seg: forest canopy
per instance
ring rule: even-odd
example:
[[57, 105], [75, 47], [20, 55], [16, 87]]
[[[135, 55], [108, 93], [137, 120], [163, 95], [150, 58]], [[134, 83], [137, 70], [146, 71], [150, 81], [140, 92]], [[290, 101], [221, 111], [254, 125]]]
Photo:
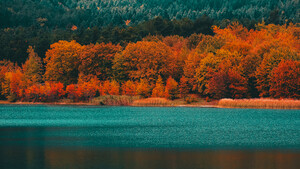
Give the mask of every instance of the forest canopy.
[[65, 98], [75, 101], [86, 101], [101, 95], [124, 95], [148, 97], [164, 97], [170, 99], [185, 98], [192, 94], [212, 99], [229, 98], [254, 98], [258, 97], [295, 98], [300, 99], [300, 74], [299, 69], [300, 53], [299, 0], [230, 0], [118, 0], [2, 0], [0, 4], [0, 95], [1, 99], [50, 102]]
[[27, 51], [29, 59], [21, 66], [6, 60], [0, 62], [1, 72], [0, 70], [1, 96], [10, 100], [33, 101], [55, 101], [66, 98], [76, 101], [86, 101], [100, 95], [125, 95], [147, 97], [164, 97], [170, 99], [185, 98], [190, 94], [195, 94], [200, 96], [214, 99], [229, 98], [250, 98], [263, 97], [286, 98], [300, 98], [300, 73], [299, 69], [300, 61], [299, 38], [300, 28], [292, 23], [288, 25], [279, 25], [260, 23], [256, 25], [256, 30], [249, 30], [236, 21], [225, 28], [213, 27], [214, 35], [196, 34], [186, 37], [175, 35], [168, 36], [156, 35], [150, 35], [137, 42], [131, 42], [124, 47], [110, 43], [99, 43], [82, 45], [74, 40], [70, 41], [63, 40], [53, 43], [47, 51], [42, 65], [40, 58], [30, 45]]
[[291, 20], [294, 22], [299, 22], [299, 0], [293, 0], [219, 0], [1, 0], [0, 6], [1, 12], [0, 24], [2, 28], [9, 27], [23, 26], [25, 27], [34, 25], [41, 26], [65, 28], [66, 26], [75, 25], [79, 27], [84, 27], [103, 26], [111, 24], [116, 25], [126, 25], [126, 20], [130, 21], [129, 24], [137, 24], [143, 21], [147, 21], [158, 16], [172, 20], [177, 19], [188, 18], [194, 20], [204, 15], [206, 15], [216, 20], [229, 19], [235, 18], [240, 19], [246, 18], [250, 20], [260, 20], [275, 19], [276, 24], [282, 23], [286, 20]]
[[6, 59], [21, 64], [25, 62], [27, 58], [27, 50], [28, 46], [35, 46], [35, 52], [44, 59], [46, 52], [50, 45], [60, 40], [75, 40], [82, 45], [86, 45], [92, 43], [108, 43], [119, 44], [125, 46], [131, 42], [136, 42], [141, 40], [148, 35], [160, 35], [165, 36], [176, 35], [187, 37], [194, 33], [198, 33], [213, 35], [212, 25], [216, 25], [224, 28], [232, 22], [239, 22], [249, 29], [256, 29], [255, 24], [263, 21], [267, 24], [280, 24], [299, 23], [299, 0], [250, 0], [246, 1], [242, 0], [173, 0], [0, 0], [0, 60]]

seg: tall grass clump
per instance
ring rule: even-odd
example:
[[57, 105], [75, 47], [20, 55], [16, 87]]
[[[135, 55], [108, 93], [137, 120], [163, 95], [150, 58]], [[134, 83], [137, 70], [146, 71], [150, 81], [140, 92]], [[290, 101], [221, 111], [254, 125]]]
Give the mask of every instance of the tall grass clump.
[[155, 106], [153, 107], [162, 106], [173, 106], [173, 102], [164, 98], [145, 98], [147, 99], [142, 99], [134, 101], [132, 105], [133, 106]]
[[218, 104], [220, 107], [235, 108], [257, 108], [276, 109], [300, 109], [300, 100], [284, 99], [221, 99]]
[[97, 97], [91, 100], [90, 102], [93, 104], [100, 105], [117, 106], [127, 106], [131, 105], [134, 101], [140, 99], [140, 97], [138, 96], [129, 96], [123, 95], [119, 96], [113, 95], [105, 95], [103, 96]]

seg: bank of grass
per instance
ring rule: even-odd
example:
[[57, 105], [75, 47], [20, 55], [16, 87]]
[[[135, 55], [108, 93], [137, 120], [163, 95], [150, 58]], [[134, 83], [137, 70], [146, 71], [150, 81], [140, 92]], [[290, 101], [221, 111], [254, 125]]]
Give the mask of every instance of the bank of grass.
[[219, 107], [224, 108], [256, 108], [275, 109], [300, 109], [300, 100], [284, 99], [221, 99], [218, 104]]
[[117, 95], [119, 96], [113, 95], [107, 95], [103, 96], [100, 96], [92, 99], [88, 101], [80, 102], [74, 102], [73, 100], [69, 99], [63, 99], [59, 100], [56, 102], [18, 102], [0, 101], [0, 104], [34, 104], [67, 105], [94, 105], [119, 106], [123, 106], [156, 107], [170, 107], [174, 106], [185, 107], [216, 107], [217, 103], [217, 101], [212, 101], [208, 102], [201, 98], [194, 96], [189, 96], [185, 98], [177, 99], [173, 100], [169, 100], [165, 98], [142, 98], [139, 96], [135, 96]]
[[185, 107], [216, 107], [217, 103], [216, 101], [208, 102], [201, 98], [197, 98], [193, 99], [193, 102], [187, 102], [186, 99], [181, 99], [169, 100], [165, 98], [145, 98], [147, 99], [143, 99], [135, 100], [132, 104], [132, 106], [145, 107]]
[[132, 103], [136, 100], [140, 99], [140, 97], [138, 96], [129, 96], [123, 95], [119, 96], [111, 95], [104, 95], [106, 96], [102, 96], [94, 98], [90, 101], [91, 104], [96, 105], [100, 105], [117, 106], [128, 106], [132, 105]]
[[139, 96], [127, 96], [123, 95], [121, 96], [105, 95], [107, 96], [102, 96], [94, 98], [87, 102], [74, 102], [69, 99], [63, 99], [56, 102], [45, 103], [39, 102], [18, 102], [0, 101], [0, 104], [43, 104], [66, 105], [96, 105], [119, 106], [127, 106], [150, 107], [208, 107], [231, 108], [254, 108], [275, 109], [300, 109], [300, 100], [284, 99], [221, 99], [220, 101], [216, 100], [212, 101], [207, 101], [203, 98], [195, 97], [192, 100], [188, 99], [180, 99], [170, 100], [163, 98], [148, 98], [144, 99]]
[[135, 100], [132, 104], [132, 106], [163, 106], [161, 107], [166, 106], [173, 106], [176, 104], [173, 101], [165, 99], [166, 98], [145, 98], [147, 99], [143, 99]]

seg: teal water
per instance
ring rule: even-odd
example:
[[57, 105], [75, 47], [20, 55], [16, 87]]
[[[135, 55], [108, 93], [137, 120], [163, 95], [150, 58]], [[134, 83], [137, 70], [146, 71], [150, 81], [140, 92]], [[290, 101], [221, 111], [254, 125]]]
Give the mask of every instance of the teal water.
[[[238, 168], [281, 168], [287, 165], [291, 168], [297, 168], [299, 164], [300, 136], [300, 110], [232, 109], [198, 108], [185, 108], [115, 107], [72, 106], [20, 105], [0, 105], [0, 143], [1, 153], [0, 168], [128, 168]], [[239, 160], [241, 164], [237, 166]]]

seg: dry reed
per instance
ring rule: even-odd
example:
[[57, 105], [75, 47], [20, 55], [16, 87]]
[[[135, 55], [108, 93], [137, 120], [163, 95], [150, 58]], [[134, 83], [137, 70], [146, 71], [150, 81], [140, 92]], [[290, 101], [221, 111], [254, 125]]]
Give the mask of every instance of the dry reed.
[[146, 98], [148, 99], [143, 99], [137, 100], [133, 102], [132, 106], [152, 106], [156, 107], [165, 106], [173, 106], [173, 102], [164, 98]]
[[218, 104], [220, 107], [231, 108], [257, 108], [276, 109], [300, 109], [300, 100], [284, 99], [221, 99]]

